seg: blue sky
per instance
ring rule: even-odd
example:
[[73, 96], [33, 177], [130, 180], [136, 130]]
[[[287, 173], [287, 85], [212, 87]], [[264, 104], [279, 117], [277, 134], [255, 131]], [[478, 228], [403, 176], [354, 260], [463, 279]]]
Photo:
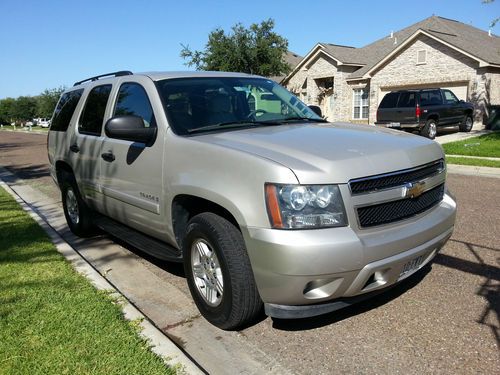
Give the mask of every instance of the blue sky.
[[[500, 0], [484, 5], [478, 0], [363, 1], [295, 1], [268, 0], [236, 1], [195, 1], [189, 0], [167, 1], [123, 1], [107, 0], [64, 1], [0, 0], [0, 98], [24, 95], [37, 95], [45, 89], [71, 85], [76, 81], [95, 75], [116, 70], [148, 71], [159, 70], [188, 70], [179, 54], [182, 42], [194, 49], [202, 49], [206, 42], [208, 33], [218, 27], [226, 30], [239, 21], [246, 26], [272, 17], [276, 23], [275, 30], [289, 40], [289, 49], [303, 56], [319, 41], [360, 47], [434, 14], [468, 23], [486, 31], [492, 19], [500, 16]], [[500, 24], [493, 29], [494, 34], [500, 34]]]

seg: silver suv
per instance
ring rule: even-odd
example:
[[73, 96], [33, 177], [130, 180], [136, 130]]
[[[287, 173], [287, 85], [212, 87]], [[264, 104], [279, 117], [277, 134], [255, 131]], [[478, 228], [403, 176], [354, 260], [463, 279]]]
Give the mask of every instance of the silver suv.
[[133, 74], [125, 71], [95, 77], [79, 82], [62, 94], [53, 116], [48, 139], [48, 150], [52, 176], [60, 187], [65, 216], [72, 231], [79, 236], [89, 236], [98, 227], [161, 259], [183, 262], [190, 291], [202, 315], [221, 329], [234, 329], [251, 323], [264, 308], [267, 315], [280, 318], [301, 318], [327, 313], [374, 295], [408, 277], [429, 263], [451, 235], [454, 227], [456, 204], [445, 185], [446, 169], [442, 148], [432, 140], [392, 130], [360, 125], [327, 123], [291, 93], [269, 79], [245, 74], [212, 72], [158, 73]]

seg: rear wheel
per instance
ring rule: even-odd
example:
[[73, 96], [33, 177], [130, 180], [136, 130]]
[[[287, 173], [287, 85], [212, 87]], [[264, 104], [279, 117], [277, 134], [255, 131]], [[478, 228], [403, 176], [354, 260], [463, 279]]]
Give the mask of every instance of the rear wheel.
[[429, 119], [421, 130], [420, 135], [424, 136], [430, 139], [434, 139], [437, 133], [437, 121], [433, 119]]
[[466, 115], [463, 120], [461, 124], [460, 122], [459, 129], [462, 132], [470, 132], [473, 126], [473, 121], [472, 116], [468, 115]]
[[74, 176], [70, 173], [64, 172], [61, 176], [60, 187], [62, 195], [63, 210], [68, 225], [71, 231], [76, 235], [80, 237], [88, 237], [95, 233], [95, 229], [92, 223], [92, 211], [83, 200], [78, 189]]
[[230, 330], [247, 325], [253, 321], [262, 310], [262, 302], [258, 293], [243, 238], [240, 232], [234, 225], [224, 218], [212, 213], [202, 213], [194, 217], [189, 221], [183, 245], [184, 261], [184, 268], [191, 294], [201, 314], [212, 324], [222, 329]]

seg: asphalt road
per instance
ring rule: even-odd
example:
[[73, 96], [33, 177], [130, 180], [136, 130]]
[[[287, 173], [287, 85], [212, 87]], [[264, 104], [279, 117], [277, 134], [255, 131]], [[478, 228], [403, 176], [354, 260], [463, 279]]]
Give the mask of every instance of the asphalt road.
[[[499, 321], [500, 301], [500, 179], [449, 174], [448, 179], [450, 188], [456, 196], [459, 204], [458, 217], [454, 235], [437, 257], [433, 265], [390, 291], [368, 302], [321, 317], [301, 320], [275, 320], [263, 317], [260, 322], [236, 334], [233, 338], [250, 347], [257, 348], [292, 373], [330, 374], [335, 373], [390, 373], [415, 374], [425, 373], [470, 374], [475, 373], [500, 374], [500, 325]], [[0, 164], [37, 189], [51, 197], [58, 198], [60, 194], [48, 174], [45, 135], [0, 132]], [[159, 278], [189, 296], [181, 268], [144, 257], [135, 257], [135, 261], [146, 267]], [[182, 337], [177, 337], [178, 342], [182, 345]], [[214, 336], [214, 342], [222, 336]]]

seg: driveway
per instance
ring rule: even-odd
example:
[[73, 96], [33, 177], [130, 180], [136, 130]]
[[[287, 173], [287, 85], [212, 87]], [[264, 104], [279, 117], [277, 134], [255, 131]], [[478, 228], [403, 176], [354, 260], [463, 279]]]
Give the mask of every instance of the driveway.
[[[498, 216], [500, 205], [499, 179], [449, 174], [448, 181], [459, 202], [458, 218], [454, 235], [437, 257], [432, 267], [371, 301], [317, 318], [298, 320], [277, 320], [264, 317], [253, 326], [238, 332], [224, 332], [212, 327], [200, 317], [191, 301], [181, 267], [145, 256], [138, 251], [104, 235], [88, 240], [76, 239], [69, 233], [60, 217], [52, 223], [85, 257], [157, 325], [209, 373], [309, 373], [320, 374], [343, 373], [400, 373], [409, 374], [432, 373], [460, 374], [483, 373], [487, 374], [500, 373], [499, 345], [500, 341], [499, 309], [500, 271], [500, 223]], [[53, 214], [58, 212], [59, 193], [48, 175], [45, 135], [0, 132], [0, 164], [16, 175], [12, 183], [21, 186], [28, 185], [43, 193], [40, 197], [54, 204]]]

